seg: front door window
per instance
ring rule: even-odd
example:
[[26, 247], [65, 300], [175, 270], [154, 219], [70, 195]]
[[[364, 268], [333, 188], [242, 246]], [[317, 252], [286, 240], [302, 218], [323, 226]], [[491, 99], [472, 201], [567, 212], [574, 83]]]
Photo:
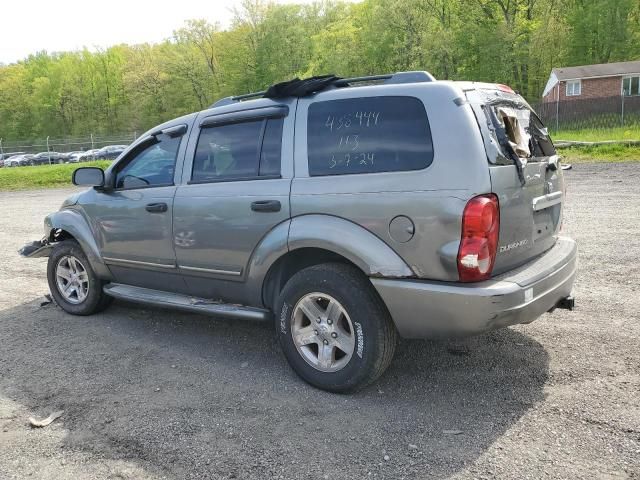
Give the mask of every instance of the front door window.
[[165, 186], [172, 185], [174, 176], [175, 164], [180, 143], [181, 137], [169, 138], [156, 141], [150, 145], [143, 147], [135, 153], [117, 172], [115, 188], [119, 189], [126, 189]]

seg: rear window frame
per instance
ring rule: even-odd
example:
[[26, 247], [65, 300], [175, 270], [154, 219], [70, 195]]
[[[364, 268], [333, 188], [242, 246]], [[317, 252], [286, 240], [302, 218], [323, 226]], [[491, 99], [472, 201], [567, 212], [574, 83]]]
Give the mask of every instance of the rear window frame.
[[[528, 104], [522, 105], [519, 103], [511, 101], [503, 101], [485, 105], [486, 109], [494, 109], [500, 106], [505, 106], [510, 108], [528, 111], [530, 118], [537, 120], [544, 129], [547, 129], [537, 114]], [[554, 153], [547, 155], [536, 155], [532, 149], [529, 157], [517, 157], [521, 160], [525, 160], [528, 163], [540, 163], [546, 161], [550, 156], [557, 155], [557, 152], [549, 135], [547, 135], [548, 140], [554, 150]], [[499, 152], [505, 160], [505, 164], [513, 164], [513, 162], [510, 158], [511, 152], [504, 152], [504, 146], [498, 143]], [[531, 142], [538, 142], [531, 130], [531, 120], [525, 132], [532, 137]], [[492, 111], [493, 115], [497, 115], [495, 111]], [[503, 164], [503, 163], [496, 161], [496, 164]], [[529, 148], [531, 147], [532, 143], [530, 143]]]
[[[532, 151], [530, 157], [512, 157], [510, 152], [505, 151], [498, 138], [493, 133], [497, 133], [492, 120], [488, 115], [487, 109], [491, 109], [493, 115], [497, 116], [495, 109], [501, 106], [517, 109], [528, 110], [531, 117], [536, 119], [546, 131], [547, 128], [533, 108], [519, 95], [514, 93], [510, 94], [496, 89], [474, 89], [466, 93], [480, 131], [487, 156], [487, 160], [490, 165], [502, 166], [517, 165], [517, 162], [532, 163], [541, 163], [553, 156], [557, 155], [557, 151], [550, 136], [547, 131], [547, 138], [554, 151], [551, 155], [538, 156]], [[528, 134], [531, 135], [530, 127]]]
[[[198, 135], [196, 139], [187, 185], [195, 185], [246, 181], [282, 179], [282, 148], [284, 136], [284, 122], [288, 114], [288, 107], [279, 106], [277, 107], [269, 107], [255, 111], [249, 110], [218, 115], [205, 118], [200, 124]], [[197, 150], [202, 135], [207, 130], [231, 125], [253, 123], [261, 122], [260, 133], [257, 144], [256, 175], [232, 175], [214, 179], [193, 180]], [[268, 123], [275, 121], [281, 123], [280, 134], [280, 173], [274, 174], [260, 175], [260, 169], [262, 162], [262, 154], [264, 146], [264, 140]]]
[[[413, 95], [399, 95], [394, 95], [357, 96], [314, 101], [308, 105], [305, 121], [306, 127], [306, 142], [305, 142], [307, 174], [309, 178], [337, 177], [357, 175], [386, 174], [416, 172], [424, 171], [432, 165], [435, 158], [435, 147], [430, 119], [424, 102], [420, 97]], [[319, 173], [315, 172], [312, 166], [310, 139], [313, 134], [310, 130], [312, 109], [316, 105], [337, 102], [359, 101], [363, 100], [374, 101], [379, 99], [409, 99], [418, 103], [424, 113], [424, 125], [426, 128], [426, 145], [430, 147], [430, 151], [427, 155], [424, 165], [419, 168], [390, 169], [384, 170], [360, 171], [354, 171], [348, 172], [342, 171], [328, 172], [324, 171]]]

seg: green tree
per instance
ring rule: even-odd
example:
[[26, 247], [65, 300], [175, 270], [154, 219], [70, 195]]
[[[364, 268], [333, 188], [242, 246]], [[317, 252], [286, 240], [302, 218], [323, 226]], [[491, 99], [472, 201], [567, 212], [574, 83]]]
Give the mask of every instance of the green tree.
[[310, 4], [280, 4], [265, 0], [245, 0], [235, 12], [231, 26], [226, 29], [207, 19], [190, 20], [163, 43], [151, 45], [117, 45], [103, 50], [54, 53], [38, 52], [13, 65], [0, 65], [0, 138], [7, 140], [142, 131], [167, 119], [206, 108], [220, 97], [258, 90], [293, 77], [332, 73], [346, 77], [409, 70], [428, 70], [440, 79], [488, 81], [509, 84], [530, 100], [537, 101], [553, 67], [637, 59], [640, 55], [640, 2], [636, 0], [367, 0], [357, 3], [323, 0]]

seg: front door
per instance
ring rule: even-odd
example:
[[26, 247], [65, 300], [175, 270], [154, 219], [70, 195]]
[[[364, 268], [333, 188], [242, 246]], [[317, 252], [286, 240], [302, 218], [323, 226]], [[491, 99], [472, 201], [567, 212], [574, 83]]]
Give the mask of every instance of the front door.
[[183, 183], [177, 190], [174, 205], [174, 242], [178, 266], [192, 295], [233, 303], [245, 304], [247, 300], [244, 283], [250, 258], [255, 248], [271, 229], [289, 219], [289, 194], [292, 175], [292, 135], [287, 134], [293, 127], [293, 113], [288, 114], [290, 106], [295, 106], [295, 101], [270, 105], [265, 99], [265, 108], [252, 109], [250, 116], [243, 112], [198, 118], [201, 128], [198, 136], [192, 134], [183, 175]]
[[182, 136], [157, 135], [137, 147], [115, 166], [115, 187], [112, 191], [96, 192], [94, 204], [85, 206], [93, 224], [104, 261], [109, 267], [116, 281], [127, 284], [172, 291], [185, 291], [184, 282], [177, 273], [175, 254], [172, 239], [172, 212], [175, 193], [174, 176]]

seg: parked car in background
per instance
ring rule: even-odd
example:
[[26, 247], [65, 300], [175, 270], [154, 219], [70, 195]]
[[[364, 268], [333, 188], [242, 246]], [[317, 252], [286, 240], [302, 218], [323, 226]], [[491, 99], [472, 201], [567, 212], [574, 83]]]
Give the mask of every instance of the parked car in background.
[[9, 158], [4, 161], [4, 167], [13, 167], [22, 166], [33, 165], [33, 155], [29, 154], [23, 154], [21, 155], [16, 155]]
[[125, 145], [111, 145], [101, 148], [94, 156], [95, 159], [106, 159], [110, 160], [115, 159], [128, 147]]
[[64, 163], [69, 163], [70, 156], [72, 152], [61, 152], [60, 155]]
[[0, 154], [0, 168], [8, 165], [5, 165], [5, 160], [15, 156], [23, 155], [26, 153], [24, 152], [10, 152], [12, 153], [8, 153]]
[[59, 163], [64, 163], [64, 155], [57, 152], [42, 152], [33, 156], [32, 160], [34, 165], [54, 164]]
[[6, 168], [14, 166], [11, 159], [16, 157], [20, 155], [15, 155], [13, 156], [8, 156], [4, 158], [1, 163], [2, 163], [2, 166]]
[[72, 152], [68, 152], [66, 162], [69, 163], [77, 163], [80, 161], [80, 157], [86, 152], [80, 151], [76, 151]]
[[93, 160], [97, 157], [94, 156], [101, 150], [99, 149], [91, 149], [82, 153], [79, 157], [79, 161], [82, 162]]
[[[175, 119], [146, 132], [107, 169], [83, 167], [74, 171], [73, 184], [95, 187], [67, 199], [59, 211], [45, 218], [44, 238], [22, 248], [23, 256], [48, 257], [48, 281], [54, 301], [69, 314], [87, 315], [101, 311], [115, 298], [202, 313], [272, 322], [289, 365], [308, 383], [330, 391], [349, 393], [379, 378], [391, 361], [398, 336], [409, 338], [464, 336], [531, 321], [556, 308], [574, 308], [571, 293], [576, 271], [577, 243], [560, 234], [565, 187], [560, 160], [544, 125], [524, 99], [507, 86], [481, 83], [437, 81], [426, 72], [408, 72], [352, 80], [323, 77], [285, 83], [256, 94], [224, 99], [204, 111]], [[358, 84], [383, 80], [383, 84], [362, 86]]]

